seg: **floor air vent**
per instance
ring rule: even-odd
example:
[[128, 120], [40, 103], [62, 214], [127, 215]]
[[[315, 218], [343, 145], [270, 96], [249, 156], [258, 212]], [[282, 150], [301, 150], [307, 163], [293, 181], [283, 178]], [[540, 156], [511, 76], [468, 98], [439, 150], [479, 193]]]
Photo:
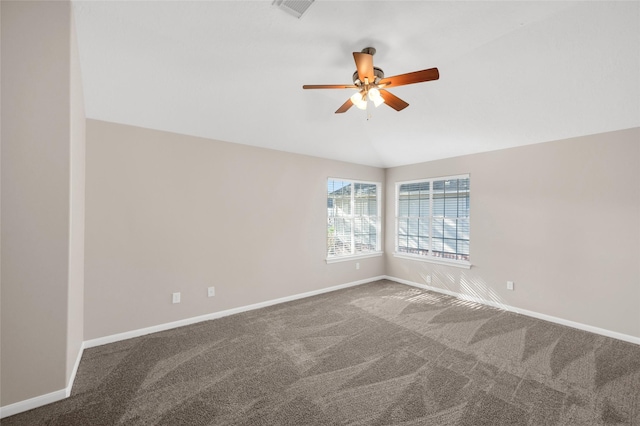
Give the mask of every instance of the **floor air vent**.
[[272, 4], [278, 7], [288, 13], [296, 17], [296, 18], [300, 18], [304, 14], [314, 1], [315, 0], [274, 0]]

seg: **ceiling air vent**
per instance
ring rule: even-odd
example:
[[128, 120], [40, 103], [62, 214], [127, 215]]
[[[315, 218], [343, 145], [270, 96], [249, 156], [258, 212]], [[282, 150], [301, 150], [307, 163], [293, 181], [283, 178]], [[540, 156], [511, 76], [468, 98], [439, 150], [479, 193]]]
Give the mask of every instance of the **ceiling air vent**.
[[304, 14], [314, 1], [315, 0], [274, 0], [272, 5], [275, 5], [286, 12], [296, 17], [296, 18], [300, 18]]

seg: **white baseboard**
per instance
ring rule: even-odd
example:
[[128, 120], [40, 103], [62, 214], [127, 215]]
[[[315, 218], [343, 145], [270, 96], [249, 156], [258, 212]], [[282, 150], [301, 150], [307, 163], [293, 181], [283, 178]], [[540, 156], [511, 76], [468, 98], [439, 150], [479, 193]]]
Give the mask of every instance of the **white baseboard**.
[[69, 376], [69, 380], [66, 388], [51, 392], [47, 394], [38, 396], [13, 403], [0, 408], [0, 419], [37, 408], [67, 398], [71, 395], [71, 388], [76, 377], [84, 349], [84, 342], [81, 343], [78, 355], [71, 371], [71, 376]]
[[73, 382], [76, 378], [76, 374], [78, 370], [84, 349], [84, 343], [82, 343], [72, 370], [66, 388], [51, 392], [47, 394], [38, 396], [13, 403], [0, 408], [0, 419], [30, 410], [68, 398], [71, 393], [71, 389], [73, 386]]
[[14, 403], [0, 408], [0, 418], [4, 418], [10, 416], [26, 411], [61, 400], [67, 397], [65, 388], [50, 393]]
[[189, 318], [172, 322], [116, 334], [89, 340], [84, 342], [84, 348], [89, 348], [115, 342], [188, 325], [219, 318], [239, 313], [257, 309], [295, 300], [313, 296], [346, 288], [384, 279], [383, 275], [348, 283], [280, 298], [249, 305]]
[[82, 343], [78, 352], [76, 360], [69, 379], [68, 384], [65, 390], [65, 397], [69, 397], [72, 389], [79, 366], [85, 347], [84, 341]]
[[455, 292], [448, 290], [414, 282], [390, 276], [384, 276], [384, 279], [415, 287], [440, 293], [455, 297], [464, 300], [482, 304], [539, 319], [570, 327], [624, 341], [631, 343], [640, 345], [640, 337], [633, 336], [569, 320], [519, 308]]
[[84, 350], [84, 341], [80, 347], [66, 388], [25, 400], [14, 403], [0, 408], [0, 419], [46, 405], [66, 398], [70, 396], [73, 385]]

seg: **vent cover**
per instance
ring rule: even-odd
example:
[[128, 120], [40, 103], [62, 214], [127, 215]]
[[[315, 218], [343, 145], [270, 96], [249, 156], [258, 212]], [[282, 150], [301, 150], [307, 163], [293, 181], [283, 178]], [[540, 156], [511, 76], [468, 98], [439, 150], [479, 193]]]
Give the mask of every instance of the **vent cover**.
[[296, 17], [296, 18], [300, 18], [304, 14], [314, 1], [315, 0], [274, 0], [272, 4], [278, 7], [282, 10]]

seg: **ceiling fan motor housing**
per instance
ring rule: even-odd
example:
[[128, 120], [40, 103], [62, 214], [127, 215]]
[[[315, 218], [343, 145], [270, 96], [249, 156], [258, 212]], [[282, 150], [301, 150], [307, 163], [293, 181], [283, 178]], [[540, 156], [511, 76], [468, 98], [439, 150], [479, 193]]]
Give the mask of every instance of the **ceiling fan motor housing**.
[[[373, 69], [375, 79], [372, 83], [371, 81], [370, 84], [376, 84], [381, 80], [384, 78], [384, 74], [383, 70], [379, 68], [374, 66]], [[364, 83], [360, 80], [358, 75], [358, 71], [356, 70], [353, 75], [352, 78], [355, 85], [360, 86]]]

